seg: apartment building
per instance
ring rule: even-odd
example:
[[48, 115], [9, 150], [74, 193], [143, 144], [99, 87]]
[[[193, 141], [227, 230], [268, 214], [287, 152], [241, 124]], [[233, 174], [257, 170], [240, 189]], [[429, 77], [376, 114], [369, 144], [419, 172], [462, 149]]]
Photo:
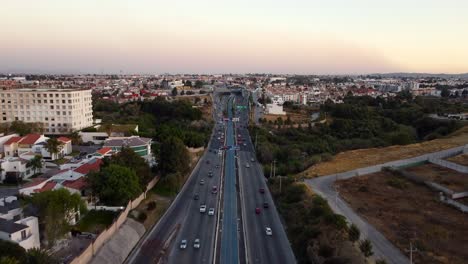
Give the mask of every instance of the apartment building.
[[40, 88], [34, 89], [30, 88], [12, 89], [3, 88], [0, 92], [0, 123], [7, 123], [15, 121], [22, 121], [28, 123], [42, 123], [45, 134], [63, 134], [91, 126], [93, 121], [92, 110], [92, 98], [90, 89], [68, 89]]

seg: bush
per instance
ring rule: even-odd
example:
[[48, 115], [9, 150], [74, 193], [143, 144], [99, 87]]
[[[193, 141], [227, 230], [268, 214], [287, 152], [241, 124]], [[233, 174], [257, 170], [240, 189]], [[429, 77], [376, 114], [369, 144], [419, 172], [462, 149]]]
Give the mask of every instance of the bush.
[[359, 192], [368, 192], [368, 187], [363, 185], [364, 186], [360, 186], [358, 189]]
[[362, 241], [359, 247], [362, 253], [363, 253], [365, 257], [369, 257], [373, 255], [374, 254], [373, 252], [372, 245], [370, 241], [366, 239], [367, 240]]
[[328, 245], [324, 244], [322, 244], [321, 246], [320, 244], [319, 253], [318, 251], [319, 256], [326, 258], [332, 257], [334, 253], [334, 248]]
[[350, 241], [354, 243], [355, 242], [359, 240], [360, 236], [360, 231], [357, 227], [356, 225], [352, 224], [349, 229], [348, 232], [348, 236]]
[[143, 212], [140, 212], [138, 216], [138, 221], [143, 222], [147, 219], [147, 214]]
[[402, 190], [407, 188], [408, 187], [408, 183], [403, 179], [397, 178], [393, 178], [387, 181], [387, 183], [388, 185], [398, 189], [402, 189]]
[[150, 201], [152, 202], [149, 202], [147, 206], [147, 210], [150, 211], [154, 210], [156, 207], [156, 202], [154, 201]]

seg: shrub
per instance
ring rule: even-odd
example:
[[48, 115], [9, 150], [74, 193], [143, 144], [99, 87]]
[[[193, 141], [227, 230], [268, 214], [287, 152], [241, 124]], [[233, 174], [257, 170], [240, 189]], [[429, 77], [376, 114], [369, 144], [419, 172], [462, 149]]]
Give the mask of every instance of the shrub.
[[143, 212], [142, 212], [138, 215], [138, 219], [140, 222], [144, 222], [147, 218], [147, 214]]
[[360, 236], [360, 231], [357, 227], [356, 225], [352, 224], [349, 229], [348, 232], [348, 236], [350, 241], [354, 243], [355, 242], [359, 240]]
[[149, 202], [147, 206], [147, 210], [150, 211], [154, 210], [156, 207], [156, 202], [154, 201], [150, 201], [152, 202]]
[[393, 179], [389, 179], [387, 182], [388, 185], [398, 189], [406, 189], [408, 187], [408, 183], [403, 179], [397, 178], [391, 178]]
[[332, 257], [334, 253], [334, 248], [328, 245], [324, 244], [322, 244], [321, 246], [320, 244], [319, 253], [318, 251], [319, 256], [326, 258]]
[[363, 253], [365, 257], [369, 257], [373, 255], [374, 254], [373, 252], [372, 245], [370, 241], [366, 239], [367, 240], [362, 241], [359, 247], [362, 253]]

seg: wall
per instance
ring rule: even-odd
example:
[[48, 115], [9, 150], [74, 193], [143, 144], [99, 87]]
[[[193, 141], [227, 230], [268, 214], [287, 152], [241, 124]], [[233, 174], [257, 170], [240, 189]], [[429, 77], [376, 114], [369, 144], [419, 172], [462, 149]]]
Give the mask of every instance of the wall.
[[111, 226], [99, 234], [96, 238], [80, 255], [75, 257], [69, 264], [87, 264], [99, 250], [114, 234], [126, 220], [130, 211], [138, 206], [145, 198], [148, 191], [155, 186], [155, 185], [159, 180], [159, 176], [157, 176], [147, 184], [146, 191], [141, 194], [140, 196], [129, 202], [125, 208]]

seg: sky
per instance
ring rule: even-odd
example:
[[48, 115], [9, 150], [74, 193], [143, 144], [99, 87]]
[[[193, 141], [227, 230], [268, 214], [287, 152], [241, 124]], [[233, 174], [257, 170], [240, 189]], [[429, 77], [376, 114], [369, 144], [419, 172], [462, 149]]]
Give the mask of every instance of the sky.
[[18, 0], [12, 1], [0, 0], [0, 73], [166, 73], [281, 73], [304, 74], [358, 74], [395, 72], [468, 73], [468, 0], [223, 0], [127, 0]]

